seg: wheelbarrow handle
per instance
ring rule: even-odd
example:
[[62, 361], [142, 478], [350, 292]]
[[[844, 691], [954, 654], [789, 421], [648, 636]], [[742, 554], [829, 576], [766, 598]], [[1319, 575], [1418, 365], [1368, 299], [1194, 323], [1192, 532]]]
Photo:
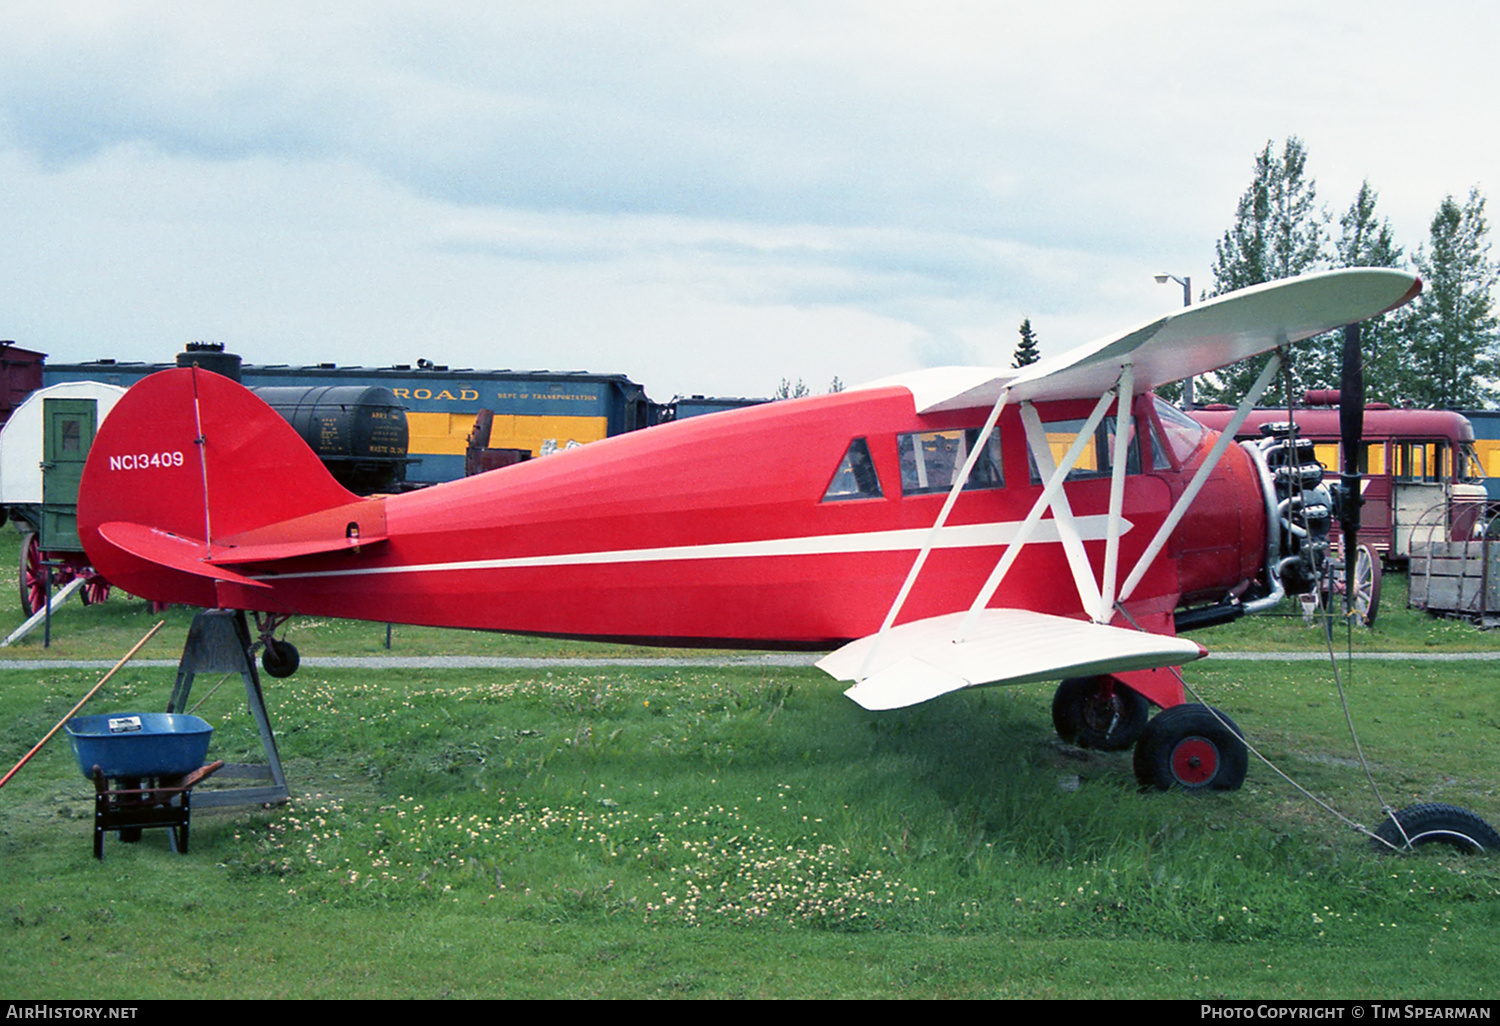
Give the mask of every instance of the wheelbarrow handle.
[[135, 646], [131, 648], [77, 704], [0, 780], [0, 787], [4, 786], [94, 695], [111, 677], [129, 661], [164, 624], [163, 620], [157, 622]]

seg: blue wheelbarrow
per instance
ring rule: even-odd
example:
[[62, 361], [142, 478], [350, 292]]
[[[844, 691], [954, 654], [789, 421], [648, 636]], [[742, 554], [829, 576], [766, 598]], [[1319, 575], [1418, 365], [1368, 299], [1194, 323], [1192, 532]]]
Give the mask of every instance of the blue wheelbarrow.
[[187, 852], [191, 788], [223, 766], [223, 761], [204, 764], [213, 728], [203, 719], [187, 714], [153, 713], [97, 714], [73, 719], [66, 726], [80, 770], [96, 784], [94, 855], [102, 860], [104, 833], [117, 829], [122, 842], [138, 841], [144, 827], [169, 827], [172, 848], [181, 854]]

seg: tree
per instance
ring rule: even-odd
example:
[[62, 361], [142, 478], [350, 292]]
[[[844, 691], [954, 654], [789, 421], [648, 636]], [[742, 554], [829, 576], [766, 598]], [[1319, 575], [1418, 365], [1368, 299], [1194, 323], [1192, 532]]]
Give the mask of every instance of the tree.
[[1041, 358], [1035, 333], [1032, 328], [1028, 317], [1021, 322], [1019, 327], [1020, 341], [1015, 349], [1013, 367], [1019, 369], [1038, 362]]
[[[1389, 221], [1376, 216], [1377, 194], [1366, 179], [1347, 211], [1339, 218], [1340, 234], [1334, 245], [1334, 262], [1337, 267], [1403, 267], [1407, 263], [1402, 248], [1396, 245]], [[1366, 401], [1398, 404], [1404, 399], [1402, 383], [1408, 313], [1402, 311], [1369, 319], [1362, 327], [1362, 340]], [[1333, 332], [1310, 341], [1299, 356], [1300, 377], [1309, 388], [1339, 388], [1341, 383], [1342, 361], [1342, 332]]]
[[810, 390], [800, 377], [794, 386], [787, 378], [783, 378], [773, 396], [775, 400], [804, 397], [810, 394]]
[[840, 377], [836, 375], [832, 379], [829, 386], [828, 393], [833, 394], [842, 393], [847, 387]]
[[[1256, 158], [1253, 179], [1238, 203], [1234, 224], [1216, 245], [1213, 296], [1314, 270], [1325, 262], [1328, 216], [1316, 206], [1316, 184], [1306, 173], [1307, 150], [1299, 139], [1289, 136], [1278, 158], [1271, 140]], [[1205, 399], [1237, 402], [1259, 374], [1268, 357], [1264, 356], [1227, 367], [1204, 380]]]
[[1484, 406], [1500, 397], [1493, 380], [1500, 376], [1500, 336], [1491, 293], [1500, 274], [1491, 258], [1484, 199], [1476, 187], [1462, 206], [1450, 195], [1442, 202], [1431, 224], [1429, 244], [1417, 252], [1415, 261], [1425, 284], [1410, 320], [1407, 397], [1419, 405], [1451, 409]]

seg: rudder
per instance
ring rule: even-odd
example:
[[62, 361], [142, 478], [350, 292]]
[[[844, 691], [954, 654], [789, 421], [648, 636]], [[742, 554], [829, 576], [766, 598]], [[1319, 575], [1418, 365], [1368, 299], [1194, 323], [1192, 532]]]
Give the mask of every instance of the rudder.
[[[360, 500], [337, 483], [292, 427], [251, 392], [225, 377], [196, 367], [163, 371], [139, 381], [119, 402], [97, 432], [83, 473], [78, 504], [79, 533], [94, 569], [129, 592], [156, 600], [217, 606], [214, 580], [227, 575], [206, 565], [219, 542]], [[142, 546], [123, 547], [100, 534], [104, 525], [130, 525], [133, 536], [155, 538], [175, 551], [198, 553], [190, 558], [161, 559], [142, 555]]]

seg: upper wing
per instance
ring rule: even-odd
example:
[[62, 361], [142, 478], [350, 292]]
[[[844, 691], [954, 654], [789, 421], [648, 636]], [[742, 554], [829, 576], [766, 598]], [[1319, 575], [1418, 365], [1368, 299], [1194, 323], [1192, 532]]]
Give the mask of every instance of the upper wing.
[[[987, 609], [980, 612], [974, 627], [964, 642], [954, 642], [955, 632], [966, 614], [961, 612], [915, 621], [851, 642], [820, 660], [817, 666], [837, 679], [859, 681], [845, 693], [865, 709], [884, 710], [913, 705], [961, 688], [989, 684], [1012, 684], [1180, 665], [1207, 655], [1206, 650], [1192, 641], [1018, 609]], [[873, 646], [877, 659], [867, 669], [864, 665]]]
[[1006, 387], [1014, 401], [1096, 397], [1115, 384], [1125, 363], [1133, 364], [1137, 392], [1209, 371], [1382, 313], [1411, 301], [1421, 290], [1421, 280], [1406, 272], [1381, 268], [1356, 268], [1324, 272], [1268, 283], [1231, 293], [1162, 317], [1115, 336], [1106, 337], [1018, 371], [977, 368], [947, 368], [886, 380], [877, 384], [903, 384], [912, 389], [919, 413], [992, 405]]

